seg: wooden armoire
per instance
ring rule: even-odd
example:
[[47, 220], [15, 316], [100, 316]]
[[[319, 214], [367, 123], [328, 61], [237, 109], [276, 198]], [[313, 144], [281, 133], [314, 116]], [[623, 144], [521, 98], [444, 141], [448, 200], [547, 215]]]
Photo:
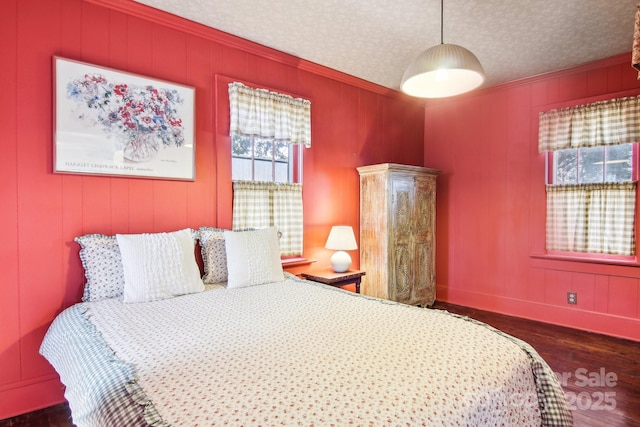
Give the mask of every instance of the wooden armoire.
[[435, 224], [436, 202], [436, 178], [439, 171], [434, 169], [398, 164], [386, 163], [356, 168], [360, 175], [360, 268], [366, 272], [361, 285], [361, 293], [368, 295], [409, 304], [429, 306], [434, 303], [436, 294], [435, 269]]

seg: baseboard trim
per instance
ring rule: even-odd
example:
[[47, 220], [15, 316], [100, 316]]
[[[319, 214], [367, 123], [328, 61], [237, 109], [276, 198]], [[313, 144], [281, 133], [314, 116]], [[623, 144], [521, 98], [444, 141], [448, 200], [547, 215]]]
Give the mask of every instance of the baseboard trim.
[[640, 341], [640, 319], [631, 318], [577, 309], [575, 308], [555, 306], [541, 303], [466, 291], [438, 286], [437, 293], [438, 300], [450, 303], [538, 321], [602, 334], [635, 341]]
[[12, 388], [6, 388], [0, 392], [0, 420], [12, 417], [55, 405], [66, 401], [64, 397], [64, 387], [57, 377], [43, 380], [38, 382], [24, 383], [15, 383]]

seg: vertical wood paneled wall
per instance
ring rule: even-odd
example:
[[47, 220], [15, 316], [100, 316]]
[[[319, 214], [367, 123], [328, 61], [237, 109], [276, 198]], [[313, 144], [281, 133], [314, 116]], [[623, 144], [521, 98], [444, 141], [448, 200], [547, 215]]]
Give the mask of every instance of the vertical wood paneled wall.
[[[633, 339], [640, 340], [640, 265], [626, 266], [556, 260], [537, 255], [544, 254], [545, 224], [545, 157], [537, 151], [538, 113], [556, 107], [640, 94], [637, 72], [630, 67], [630, 54], [625, 54], [571, 69], [483, 90], [457, 98], [427, 103], [425, 111], [425, 166], [443, 170], [438, 179], [437, 244], [438, 299], [450, 302]], [[578, 305], [567, 305], [567, 291], [577, 291]]]
[[[229, 141], [224, 131], [226, 111], [219, 111], [218, 100], [227, 95], [216, 84], [217, 76], [227, 76], [311, 98], [313, 147], [304, 153], [305, 255], [326, 264], [331, 253], [323, 248], [331, 224], [351, 224], [358, 231], [358, 166], [383, 162], [415, 164], [423, 160], [423, 105], [386, 89], [148, 8], [129, 0], [5, 0], [0, 18], [0, 44], [3, 55], [0, 78], [3, 84], [0, 108], [0, 256], [2, 267], [2, 296], [0, 300], [0, 419], [62, 401], [62, 387], [51, 367], [37, 352], [43, 336], [54, 315], [81, 298], [84, 276], [73, 237], [89, 233], [130, 233], [168, 231], [186, 227], [230, 226], [231, 196]], [[56, 55], [196, 87], [196, 181], [189, 182], [52, 174], [52, 59]]]

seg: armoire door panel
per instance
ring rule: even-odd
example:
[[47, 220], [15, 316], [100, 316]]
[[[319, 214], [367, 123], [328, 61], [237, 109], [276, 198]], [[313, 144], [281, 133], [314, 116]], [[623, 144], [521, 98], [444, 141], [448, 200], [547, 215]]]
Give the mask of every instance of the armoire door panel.
[[390, 217], [392, 224], [392, 236], [399, 241], [406, 241], [410, 238], [413, 226], [413, 198], [411, 185], [405, 180], [392, 180], [392, 211]]
[[435, 190], [434, 186], [424, 180], [418, 180], [416, 188], [416, 200], [415, 207], [416, 211], [415, 220], [415, 230], [419, 233], [428, 233], [432, 231], [433, 216], [436, 214], [432, 207], [435, 205]]
[[393, 258], [391, 280], [392, 285], [389, 288], [390, 299], [395, 301], [409, 303], [412, 298], [412, 270], [410, 250], [408, 245], [396, 245], [394, 249]]
[[[389, 280], [388, 268], [380, 263], [380, 259], [386, 259], [388, 251], [388, 242], [385, 238], [388, 234], [388, 215], [366, 215], [360, 218], [360, 265], [367, 265], [366, 276], [362, 277], [361, 293], [380, 298], [389, 298], [387, 284]], [[378, 190], [386, 185], [386, 179], [382, 176], [370, 175], [362, 178], [360, 185], [361, 211], [376, 211], [380, 209], [386, 209], [387, 203], [386, 193]]]
[[431, 305], [435, 296], [435, 283], [432, 283], [432, 272], [434, 267], [431, 261], [432, 255], [432, 251], [430, 242], [426, 242], [422, 243], [416, 243], [415, 247], [414, 278], [415, 282], [414, 287], [413, 299], [419, 304]]

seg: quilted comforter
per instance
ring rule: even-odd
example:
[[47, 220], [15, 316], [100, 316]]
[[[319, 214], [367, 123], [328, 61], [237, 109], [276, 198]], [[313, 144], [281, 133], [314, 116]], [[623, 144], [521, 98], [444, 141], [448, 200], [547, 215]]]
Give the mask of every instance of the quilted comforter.
[[125, 304], [115, 299], [74, 305], [61, 313], [52, 323], [40, 350], [58, 372], [65, 387], [74, 422], [77, 426], [156, 426], [271, 425], [340, 426], [344, 425], [545, 426], [566, 426], [572, 423], [563, 393], [552, 371], [531, 346], [486, 325], [441, 311], [414, 307], [359, 295], [291, 277], [282, 282], [237, 289], [217, 289], [150, 303]]

